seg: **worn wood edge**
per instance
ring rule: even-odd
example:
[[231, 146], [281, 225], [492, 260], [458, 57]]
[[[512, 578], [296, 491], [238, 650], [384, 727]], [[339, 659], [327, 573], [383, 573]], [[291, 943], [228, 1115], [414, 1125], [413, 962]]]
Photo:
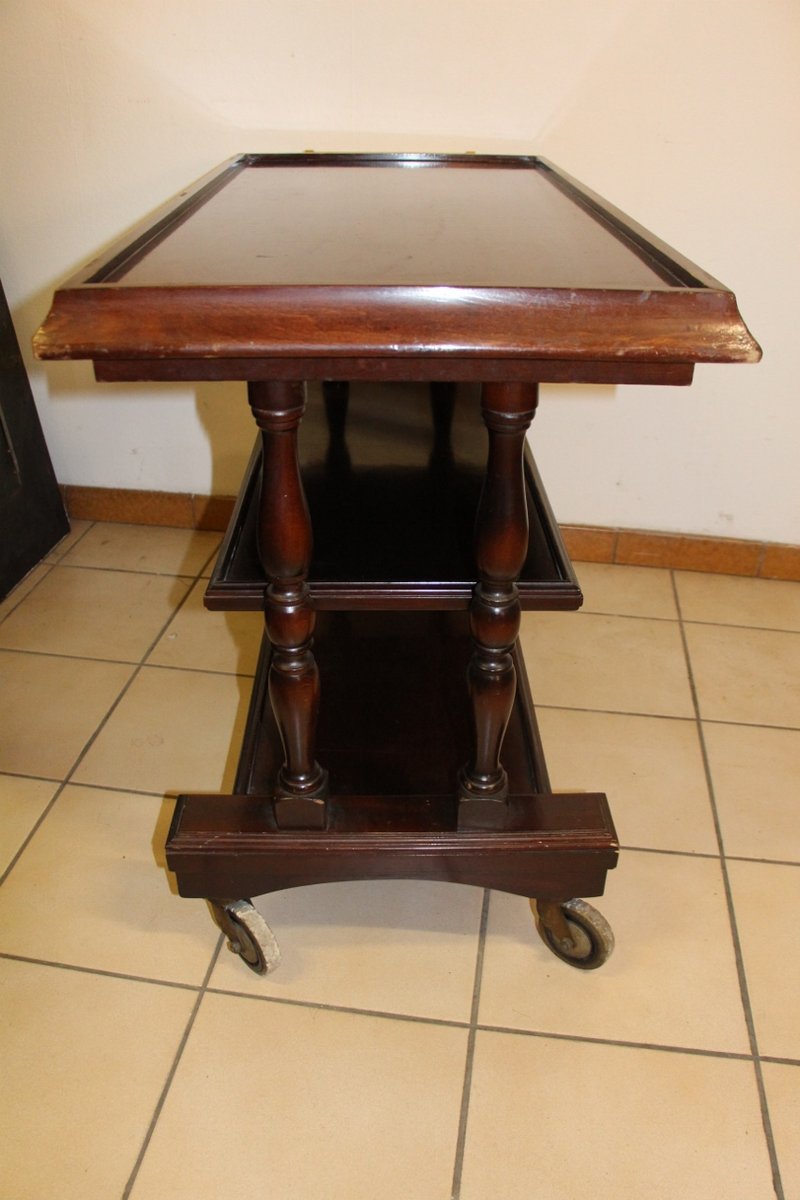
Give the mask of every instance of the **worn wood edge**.
[[660, 289], [464, 286], [453, 287], [324, 285], [125, 287], [97, 284], [57, 290], [48, 318], [33, 338], [34, 353], [40, 359], [235, 358], [263, 359], [300, 356], [475, 355], [625, 363], [758, 362], [762, 354], [743, 322], [732, 293], [690, 288]]
[[[605, 527], [561, 524], [559, 528], [569, 556], [573, 561], [649, 566], [800, 582], [800, 545], [653, 531], [642, 531]], [[225, 533], [236, 502], [236, 497], [69, 485], [62, 485], [61, 489], [68, 515], [73, 519], [198, 529]]]
[[[525, 823], [505, 829], [471, 830], [429, 828], [401, 830], [376, 826], [367, 832], [362, 829], [277, 829], [268, 815], [272, 797], [249, 794], [186, 794], [179, 797], [167, 842], [167, 854], [176, 859], [182, 854], [227, 855], [232, 852], [282, 855], [322, 850], [328, 854], [350, 854], [365, 844], [379, 845], [398, 854], [413, 856], [467, 855], [500, 849], [507, 852], [546, 853], [556, 847], [565, 851], [608, 853], [616, 860], [619, 844], [604, 793], [561, 792], [538, 796], [533, 794], [509, 797], [509, 810], [518, 800], [529, 813]], [[356, 813], [374, 797], [349, 795], [329, 797], [329, 805]], [[415, 800], [423, 809], [441, 796], [380, 796], [382, 801], [394, 801], [402, 807]], [[550, 814], [545, 811], [538, 813], [539, 825], [530, 806], [534, 801], [552, 801]], [[567, 819], [574, 813], [580, 817], [574, 824]], [[243, 815], [249, 826], [240, 826]]]

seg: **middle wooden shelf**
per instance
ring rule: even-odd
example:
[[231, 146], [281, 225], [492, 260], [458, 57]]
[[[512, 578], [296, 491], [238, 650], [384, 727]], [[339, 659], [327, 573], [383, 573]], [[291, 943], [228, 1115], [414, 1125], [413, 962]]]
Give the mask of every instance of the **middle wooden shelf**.
[[[315, 609], [463, 609], [468, 607], [476, 579], [473, 542], [474, 526], [486, 467], [487, 437], [480, 413], [480, 389], [477, 385], [363, 383], [359, 384], [309, 384], [307, 409], [298, 434], [300, 465], [311, 518], [314, 547], [308, 582]], [[522, 609], [578, 609], [583, 599], [529, 449], [525, 456], [524, 477], [529, 523], [529, 547], [518, 585]], [[258, 500], [261, 471], [261, 446], [257, 443], [242, 485], [237, 506], [205, 596], [208, 609], [261, 611], [266, 581], [257, 553]]]

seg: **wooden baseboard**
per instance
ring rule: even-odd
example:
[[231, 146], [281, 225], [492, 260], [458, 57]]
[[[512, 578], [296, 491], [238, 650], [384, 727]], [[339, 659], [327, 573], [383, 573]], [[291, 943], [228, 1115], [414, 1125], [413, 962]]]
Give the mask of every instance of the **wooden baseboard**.
[[[561, 529], [570, 556], [577, 561], [648, 566], [782, 580], [800, 581], [800, 546], [704, 536], [584, 526], [564, 525]], [[234, 497], [101, 488], [66, 485], [61, 489], [69, 516], [76, 519], [191, 528], [222, 532], [226, 529], [235, 501]]]
[[560, 526], [570, 556], [576, 561], [582, 561], [667, 568], [779, 580], [800, 581], [800, 546], [727, 538], [647, 531], [576, 526]]
[[198, 529], [223, 532], [227, 527], [236, 499], [232, 496], [218, 496], [125, 489], [88, 487], [76, 485], [62, 485], [61, 490], [67, 512], [73, 519]]

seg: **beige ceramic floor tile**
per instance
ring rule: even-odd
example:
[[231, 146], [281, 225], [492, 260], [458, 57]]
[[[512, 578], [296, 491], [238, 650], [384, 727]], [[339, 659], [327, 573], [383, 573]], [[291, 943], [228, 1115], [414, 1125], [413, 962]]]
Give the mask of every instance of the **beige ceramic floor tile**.
[[74, 566], [96, 567], [173, 575], [195, 576], [199, 573], [221, 542], [220, 534], [194, 530], [109, 523], [97, 523], [64, 558], [64, 562]]
[[461, 1200], [533, 1200], [640, 1200], [707, 1200], [711, 1195], [733, 1200], [775, 1200], [752, 1064], [745, 1061], [479, 1032], [474, 1063]]
[[59, 561], [83, 536], [92, 525], [91, 521], [70, 519], [70, 531], [52, 550], [46, 557], [45, 561], [53, 563]]
[[577, 569], [578, 578], [584, 595], [583, 611], [597, 613], [670, 619], [678, 618], [670, 571], [661, 569], [596, 563], [581, 563]]
[[35, 590], [0, 626], [0, 647], [130, 662], [139, 661], [186, 594], [190, 583], [186, 580], [155, 575], [54, 566]]
[[588, 614], [560, 613], [529, 613], [523, 615], [521, 643], [535, 702], [543, 705], [686, 717], [693, 715], [693, 706], [678, 622]]
[[186, 602], [175, 616], [148, 659], [150, 664], [245, 674], [255, 673], [264, 627], [263, 617], [258, 612], [214, 612], [206, 610], [202, 604], [206, 584], [200, 581], [192, 590]]
[[480, 1023], [495, 1026], [654, 1044], [748, 1053], [749, 1049], [719, 862], [708, 859], [627, 850], [609, 879], [606, 896], [593, 902], [610, 923], [616, 938], [616, 951], [600, 969], [583, 972], [560, 962], [547, 950], [536, 934], [528, 905], [522, 898], [496, 893], [491, 897], [480, 1010]]
[[230, 953], [221, 958], [212, 977], [212, 986], [280, 998], [467, 1022], [470, 1018], [483, 891], [477, 888], [423, 881], [361, 881], [295, 889], [259, 898], [256, 905], [276, 935], [283, 954], [280, 968], [265, 978], [257, 977]]
[[800, 728], [800, 634], [694, 624], [686, 624], [685, 629], [701, 715], [707, 720], [726, 721]]
[[786, 1199], [800, 1197], [800, 1139], [797, 1134], [800, 1129], [800, 1065], [788, 1065], [764, 1063], [762, 1067], [769, 1111], [784, 1191]]
[[695, 721], [540, 708], [537, 713], [553, 787], [559, 790], [604, 791], [608, 796], [615, 825], [623, 845], [714, 854], [718, 848]]
[[4, 621], [21, 603], [27, 595], [33, 591], [51, 570], [51, 565], [45, 562], [38, 564], [16, 585], [0, 604], [0, 622]]
[[169, 805], [154, 797], [67, 786], [9, 876], [0, 894], [0, 950], [6, 953], [156, 979], [200, 985], [217, 943], [206, 905], [186, 902], [172, 891], [165, 871], [155, 859], [162, 859]]
[[748, 987], [760, 1053], [764, 1055], [800, 1059], [800, 928], [796, 919], [800, 906], [800, 866], [731, 861], [728, 865]]
[[0, 775], [0, 872], [4, 871], [55, 793], [56, 786], [53, 782], [16, 776]]
[[0, 1157], [0, 1195], [18, 1200], [42, 1200], [42, 1196], [70, 1200], [120, 1196], [134, 1164], [196, 998], [191, 990], [158, 986], [8, 960], [1, 963], [3, 1087], [0, 1091], [0, 1137], [4, 1144]]
[[155, 793], [231, 790], [244, 729], [251, 681], [245, 678], [144, 666], [75, 773], [75, 781]]
[[800, 631], [800, 583], [745, 578], [723, 575], [688, 572], [676, 572], [676, 583], [684, 620]]
[[726, 852], [730, 855], [800, 862], [800, 824], [798, 820], [797, 791], [800, 778], [800, 731], [714, 724], [705, 724], [704, 732]]
[[441, 1200], [450, 1195], [468, 1033], [463, 1029], [333, 1012], [210, 994], [204, 1000], [132, 1194], [134, 1200], [217, 1200], [221, 1197], [266, 1195], [296, 1200], [346, 1197], [350, 1200]]
[[0, 651], [0, 768], [7, 771], [59, 779], [68, 771], [131, 675], [130, 665], [53, 657], [35, 654]]

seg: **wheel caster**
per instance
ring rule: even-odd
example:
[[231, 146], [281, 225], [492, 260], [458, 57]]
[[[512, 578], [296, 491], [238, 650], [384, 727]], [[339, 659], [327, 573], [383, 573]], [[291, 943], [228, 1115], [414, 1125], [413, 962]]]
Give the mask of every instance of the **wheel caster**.
[[209, 902], [215, 921], [228, 939], [227, 947], [233, 953], [237, 954], [248, 967], [257, 974], [264, 975], [276, 969], [280, 962], [280, 950], [271, 929], [247, 898], [223, 903]]
[[612, 929], [601, 913], [582, 899], [574, 898], [561, 903], [530, 900], [538, 931], [544, 942], [555, 955], [571, 966], [585, 970], [597, 968], [607, 961], [613, 951], [615, 942]]

